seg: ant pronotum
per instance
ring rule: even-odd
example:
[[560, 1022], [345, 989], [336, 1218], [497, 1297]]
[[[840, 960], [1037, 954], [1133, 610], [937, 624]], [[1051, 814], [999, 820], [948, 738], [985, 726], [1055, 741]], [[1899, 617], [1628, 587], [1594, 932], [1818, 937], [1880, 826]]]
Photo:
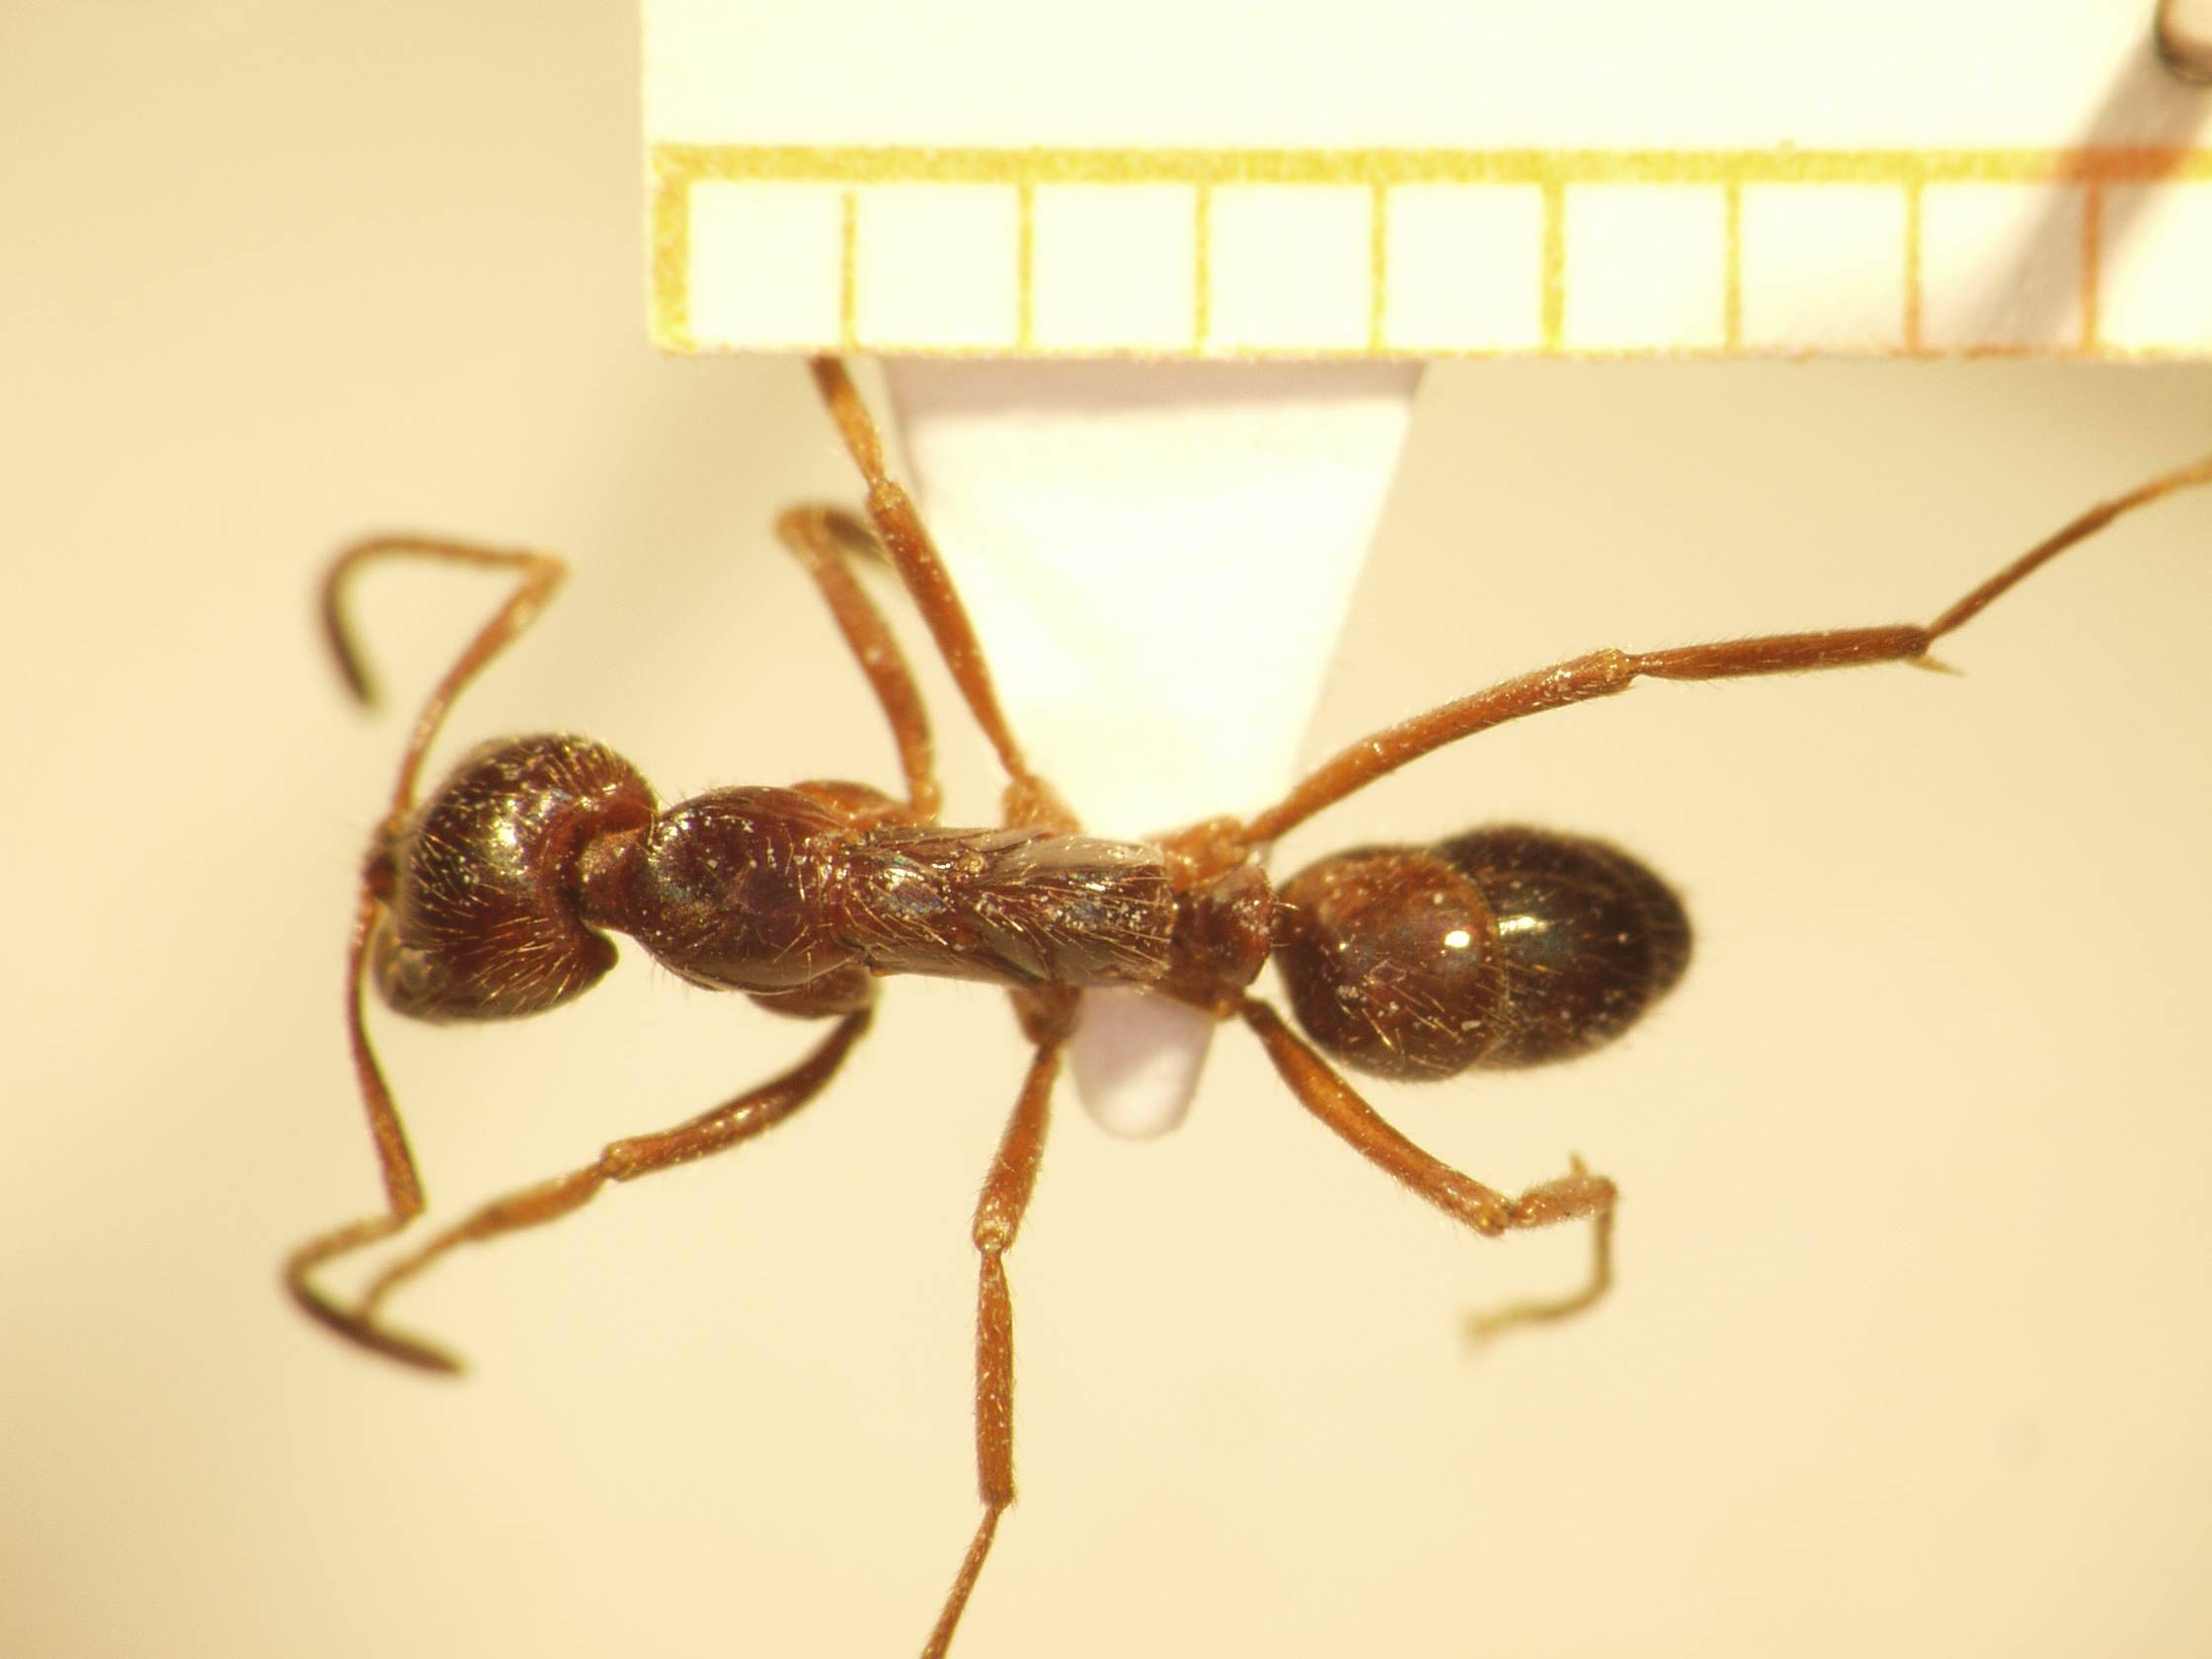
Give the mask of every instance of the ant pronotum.
[[[324, 584], [325, 622], [342, 671], [357, 696], [369, 691], [340, 606], [347, 581], [366, 563], [397, 556], [513, 569], [520, 583], [434, 687], [418, 718], [362, 874], [347, 971], [347, 1029], [385, 1187], [386, 1210], [301, 1244], [283, 1270], [290, 1293], [310, 1315], [356, 1344], [429, 1371], [458, 1369], [443, 1351], [382, 1322], [388, 1295], [451, 1249], [566, 1216], [604, 1187], [728, 1149], [782, 1121], [823, 1090], [869, 1024], [877, 978], [902, 972], [969, 979], [1006, 988], [1034, 1054], [974, 1217], [980, 1270], [975, 1415], [983, 1516], [923, 1651], [945, 1652], [1013, 1493], [1011, 1303], [1004, 1271], [1038, 1169], [1051, 1092], [1086, 987], [1138, 986], [1250, 1027], [1296, 1099], [1369, 1161], [1484, 1237], [1580, 1219], [1591, 1222], [1592, 1270], [1575, 1293], [1486, 1314], [1481, 1329], [1565, 1316], [1596, 1302], [1609, 1284], [1615, 1184], [1583, 1167], [1510, 1196], [1432, 1158], [1381, 1118], [1326, 1060], [1396, 1078], [1441, 1079], [1473, 1066], [1518, 1066], [1568, 1058], [1616, 1037], [1674, 985], [1689, 960], [1690, 931], [1680, 901], [1641, 862], [1603, 842], [1529, 828], [1493, 826], [1425, 846], [1367, 846], [1324, 859], [1276, 887], [1260, 866], [1271, 842], [1317, 813], [1431, 750], [1505, 722], [1619, 692], [1640, 679], [1717, 679], [1883, 663], [1932, 664], [1930, 649], [2053, 557], [2135, 508], [2212, 479], [2212, 459], [2175, 471], [2080, 516], [1925, 624], [1836, 629], [1637, 653], [1607, 649], [1560, 662], [1421, 714], [1350, 746], [1250, 820], [1212, 819], [1143, 844], [1088, 837], [1025, 758], [998, 704], [977, 637], [908, 494], [887, 474], [876, 430], [840, 362], [821, 359], [814, 375], [867, 487], [867, 522], [819, 507], [785, 513], [776, 529], [818, 586], [885, 712], [906, 777], [904, 801], [850, 781], [719, 789], [664, 809], [627, 761], [582, 737], [542, 736], [480, 746], [420, 805], [417, 774], [454, 697], [545, 606], [565, 570], [549, 556], [415, 536], [365, 540], [341, 554]], [[588, 989], [615, 961], [606, 930], [623, 932], [691, 984], [745, 992], [774, 1011], [834, 1022], [810, 1055], [787, 1072], [676, 1127], [612, 1143], [592, 1163], [491, 1202], [385, 1268], [349, 1306], [311, 1282], [317, 1268], [404, 1228], [426, 1205], [404, 1130], [362, 1025], [364, 978], [396, 1011], [435, 1021], [501, 1018], [544, 1011]], [[885, 621], [848, 567], [863, 552], [893, 564], [1008, 778], [1001, 829], [941, 828], [930, 736], [918, 693]], [[1272, 957], [1308, 1042], [1249, 989]]]

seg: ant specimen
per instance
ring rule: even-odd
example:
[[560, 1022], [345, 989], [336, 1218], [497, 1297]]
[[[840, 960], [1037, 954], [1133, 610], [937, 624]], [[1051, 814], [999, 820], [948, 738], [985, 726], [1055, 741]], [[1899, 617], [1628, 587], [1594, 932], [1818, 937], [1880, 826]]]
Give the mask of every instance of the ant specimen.
[[[911, 972], [1006, 988], [1034, 1054], [973, 1218], [980, 1268], [974, 1417], [983, 1514], [923, 1652], [944, 1654], [1014, 1494], [1012, 1310], [1005, 1269], [1038, 1170], [1051, 1094], [1087, 987], [1136, 986], [1250, 1027], [1297, 1100], [1367, 1160], [1481, 1236], [1587, 1220], [1594, 1255], [1581, 1289], [1484, 1315], [1479, 1329], [1563, 1317], [1593, 1304], [1609, 1284], [1615, 1183], [1583, 1166], [1511, 1196], [1446, 1165], [1402, 1137], [1346, 1082], [1338, 1065], [1408, 1080], [1563, 1060], [1612, 1040], [1670, 989], [1688, 963], [1691, 933], [1681, 903], [1656, 874], [1609, 843], [1520, 826], [1479, 829], [1433, 844], [1356, 847], [1275, 885], [1260, 860], [1280, 835], [1401, 765], [1501, 723], [1621, 692], [1640, 679], [1719, 679], [1888, 663], [1934, 666], [1930, 650], [2053, 557], [2138, 507], [2212, 479], [2210, 458], [2087, 512], [1925, 624], [1824, 630], [1646, 652], [1605, 649], [1556, 663], [1410, 718], [1347, 748], [1250, 820], [1211, 819], [1140, 844], [1087, 836], [1023, 754], [998, 704], [979, 641], [909, 497], [887, 473], [876, 429], [839, 360], [814, 363], [819, 392], [867, 486], [866, 521], [821, 507], [786, 512], [776, 531], [819, 588], [886, 715], [905, 774], [905, 800], [847, 780], [722, 789], [664, 808], [631, 764], [590, 739], [551, 734], [479, 746], [421, 803], [417, 773], [455, 697], [546, 605], [565, 572], [550, 556], [417, 536], [373, 538], [344, 550], [324, 581], [324, 622], [341, 671], [357, 697], [370, 692], [341, 607], [347, 583], [366, 563], [403, 557], [513, 570], [520, 581], [434, 689], [418, 717], [362, 873], [347, 968], [346, 1028], [385, 1188], [385, 1210], [302, 1243], [284, 1264], [284, 1284], [304, 1311], [350, 1341], [414, 1367], [451, 1373], [454, 1359], [382, 1319], [389, 1295], [456, 1247], [558, 1220], [604, 1188], [731, 1148], [776, 1125], [821, 1093], [869, 1025], [877, 978]], [[426, 1207], [406, 1134], [362, 1023], [365, 980], [396, 1012], [434, 1021], [507, 1018], [545, 1011], [584, 992], [613, 965], [618, 931], [692, 985], [744, 992], [774, 1012], [834, 1022], [807, 1058], [782, 1075], [670, 1129], [613, 1142], [592, 1163], [492, 1201], [384, 1268], [350, 1305], [316, 1286], [317, 1269], [404, 1229]], [[929, 728], [915, 685], [886, 623], [851, 572], [856, 554], [893, 564], [1008, 779], [999, 829], [941, 827]], [[1277, 963], [1304, 1039], [1249, 988], [1270, 959]]]

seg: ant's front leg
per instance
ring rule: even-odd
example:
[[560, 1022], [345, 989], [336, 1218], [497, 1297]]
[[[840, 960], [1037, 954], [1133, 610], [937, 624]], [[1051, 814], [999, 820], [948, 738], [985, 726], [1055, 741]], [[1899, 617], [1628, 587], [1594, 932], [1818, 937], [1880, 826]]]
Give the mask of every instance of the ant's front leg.
[[397, 1111], [362, 1023], [361, 997], [368, 941], [382, 912], [381, 903], [364, 883], [350, 948], [347, 984], [347, 1021], [351, 1050], [387, 1198], [387, 1213], [366, 1218], [309, 1239], [291, 1252], [282, 1268], [283, 1285], [302, 1311], [339, 1335], [394, 1359], [430, 1370], [453, 1370], [452, 1361], [435, 1349], [376, 1327], [332, 1301], [312, 1283], [311, 1273], [327, 1262], [391, 1236], [422, 1213], [425, 1204], [420, 1177]]
[[1319, 1054], [1294, 1034], [1265, 1002], [1246, 997], [1237, 1011], [1260, 1039], [1276, 1068], [1299, 1101], [1365, 1158], [1448, 1215], [1486, 1237], [1587, 1218], [1592, 1222], [1593, 1261], [1589, 1279], [1581, 1289], [1557, 1299], [1515, 1304], [1469, 1317], [1468, 1334], [1482, 1341], [1513, 1325], [1561, 1319], [1594, 1305], [1610, 1286], [1613, 1223], [1619, 1192], [1611, 1179], [1593, 1174], [1575, 1157], [1569, 1174], [1511, 1197], [1472, 1179], [1413, 1145], [1368, 1104]]
[[[368, 537], [342, 550], [325, 574], [318, 600], [326, 640], [349, 690], [364, 704], [376, 697], [347, 617], [345, 601], [354, 575], [366, 565], [397, 558], [513, 571], [518, 577], [514, 590], [479, 630], [428, 696], [405, 750], [383, 822], [385, 836], [401, 826], [414, 803], [414, 787], [425, 755], [457, 694], [544, 609], [566, 575], [564, 563], [549, 555], [441, 537], [404, 534]], [[348, 1338], [406, 1362], [437, 1370], [450, 1364], [437, 1351], [369, 1326], [326, 1298], [310, 1281], [315, 1268], [404, 1228], [425, 1207], [422, 1185], [402, 1123], [362, 1023], [361, 999], [369, 943], [383, 911], [378, 861], [373, 856], [361, 880], [346, 972], [347, 1024], [352, 1058], [386, 1194], [386, 1211], [310, 1239], [293, 1251], [284, 1264], [282, 1281], [298, 1305], [310, 1316]]]

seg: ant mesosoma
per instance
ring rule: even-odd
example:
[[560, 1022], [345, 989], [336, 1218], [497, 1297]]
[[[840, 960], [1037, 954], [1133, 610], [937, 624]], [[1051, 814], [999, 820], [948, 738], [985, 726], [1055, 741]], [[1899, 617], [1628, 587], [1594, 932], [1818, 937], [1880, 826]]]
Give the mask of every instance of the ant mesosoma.
[[[718, 789], [664, 809], [630, 763], [590, 739], [551, 734], [479, 746], [420, 804], [417, 772], [456, 694], [543, 609], [565, 573], [553, 557], [419, 536], [377, 537], [343, 551], [322, 590], [329, 643], [354, 693], [371, 695], [341, 607], [346, 583], [365, 564], [396, 556], [514, 570], [520, 583], [435, 686], [418, 718], [361, 877], [345, 986], [347, 1030], [385, 1188], [386, 1210], [303, 1243], [284, 1264], [285, 1285], [304, 1311], [354, 1343], [429, 1371], [458, 1370], [446, 1353], [382, 1321], [387, 1297], [451, 1249], [566, 1216], [604, 1187], [729, 1149], [781, 1122], [823, 1090], [868, 1026], [878, 977], [908, 972], [1004, 987], [1034, 1054], [974, 1216], [980, 1269], [975, 1416], [983, 1515], [924, 1651], [945, 1652], [1014, 1491], [1012, 1451], [1012, 1315], [1005, 1267], [1038, 1171], [1051, 1094], [1086, 987], [1138, 986], [1250, 1027], [1296, 1099], [1367, 1160], [1483, 1237], [1579, 1219], [1592, 1223], [1593, 1267], [1576, 1293], [1485, 1315], [1480, 1329], [1563, 1316], [1596, 1302], [1608, 1286], [1615, 1184], [1581, 1165], [1514, 1197], [1435, 1159], [1398, 1133], [1323, 1059], [1397, 1079], [1442, 1079], [1471, 1066], [1521, 1066], [1569, 1058], [1619, 1036], [1680, 979], [1691, 935], [1679, 899], [1634, 857], [1602, 841], [1518, 826], [1481, 829], [1427, 846], [1367, 846], [1330, 856], [1277, 886], [1260, 862], [1277, 837], [1399, 766], [1498, 724], [1622, 691], [1639, 679], [1719, 679], [1885, 663], [1932, 665], [1930, 649], [2050, 559], [2130, 510], [2212, 478], [2212, 459], [2178, 470], [2081, 515], [1926, 624], [1826, 630], [1646, 652], [1605, 649], [1547, 666], [1382, 730], [1336, 754], [1254, 818], [1208, 820], [1143, 844], [1088, 837], [1025, 758], [998, 704], [979, 641], [909, 497], [887, 473], [876, 428], [839, 360], [814, 363], [820, 393], [867, 486], [867, 522], [819, 507], [786, 512], [776, 530], [820, 589], [888, 719], [906, 777], [905, 800], [845, 780]], [[834, 1023], [795, 1068], [676, 1127], [612, 1143], [592, 1163], [491, 1202], [384, 1269], [350, 1306], [315, 1286], [317, 1268], [404, 1228], [426, 1205], [402, 1124], [362, 1024], [363, 980], [397, 1012], [438, 1022], [537, 1014], [583, 993], [615, 962], [607, 931], [624, 933], [692, 985], [743, 991], [771, 1011]], [[943, 828], [927, 719], [904, 658], [847, 562], [861, 553], [892, 563], [1008, 778], [1000, 829]], [[1308, 1042], [1249, 988], [1272, 958]]]

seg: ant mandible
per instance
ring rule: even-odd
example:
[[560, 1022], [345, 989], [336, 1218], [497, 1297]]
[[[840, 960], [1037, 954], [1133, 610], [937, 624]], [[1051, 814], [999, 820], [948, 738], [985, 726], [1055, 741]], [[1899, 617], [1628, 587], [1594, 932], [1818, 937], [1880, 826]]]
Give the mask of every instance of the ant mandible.
[[[1135, 986], [1250, 1027], [1296, 1099], [1370, 1162], [1482, 1236], [1587, 1219], [1594, 1248], [1587, 1281], [1573, 1294], [1482, 1315], [1478, 1330], [1566, 1316], [1593, 1304], [1609, 1285], [1616, 1185], [1582, 1166], [1512, 1197], [1419, 1149], [1370, 1107], [1331, 1062], [1402, 1080], [1563, 1060], [1611, 1041], [1671, 988], [1688, 963], [1691, 929], [1676, 895], [1637, 859], [1602, 841], [1524, 827], [1483, 828], [1428, 846], [1366, 846], [1325, 858], [1277, 887], [1261, 866], [1271, 842], [1324, 809], [1432, 750], [1506, 722], [1623, 691], [1640, 679], [1719, 679], [1888, 663], [1934, 666], [1930, 649], [2052, 558], [2133, 509], [2212, 478], [2209, 458], [2089, 511], [1924, 624], [1825, 630], [1646, 652], [1605, 649], [1553, 664], [1403, 721], [1347, 748], [1250, 820], [1214, 819], [1140, 844], [1088, 836], [1025, 757], [998, 703], [978, 638], [909, 496], [887, 472], [877, 432], [841, 361], [815, 361], [818, 389], [867, 486], [866, 522], [825, 507], [786, 512], [776, 531], [818, 587], [884, 710], [905, 771], [905, 800], [847, 780], [717, 789], [664, 809], [630, 763], [590, 739], [557, 734], [483, 744], [420, 804], [417, 773], [455, 697], [546, 605], [566, 572], [551, 556], [420, 536], [376, 537], [344, 550], [325, 577], [322, 617], [342, 673], [357, 698], [372, 696], [341, 605], [348, 581], [365, 564], [396, 557], [513, 569], [520, 583], [436, 684], [418, 717], [361, 876], [345, 982], [347, 1033], [385, 1187], [386, 1210], [308, 1240], [286, 1259], [283, 1282], [305, 1312], [356, 1344], [428, 1371], [458, 1371], [449, 1354], [381, 1320], [389, 1295], [454, 1247], [557, 1220], [616, 1183], [728, 1150], [783, 1121], [824, 1089], [869, 1024], [877, 978], [910, 972], [1004, 987], [1034, 1054], [976, 1209], [972, 1233], [980, 1258], [975, 1418], [983, 1515], [923, 1652], [944, 1654], [1014, 1492], [1012, 1309], [1004, 1263], [1033, 1191], [1054, 1084], [1087, 987]], [[325, 1263], [397, 1233], [426, 1208], [406, 1134], [362, 1023], [365, 979], [396, 1012], [437, 1022], [541, 1013], [586, 991], [616, 960], [607, 932], [623, 932], [690, 984], [744, 992], [771, 1011], [835, 1023], [790, 1071], [673, 1128], [611, 1143], [592, 1163], [490, 1202], [385, 1268], [349, 1306], [311, 1279]], [[926, 715], [906, 662], [848, 561], [870, 553], [892, 563], [1008, 778], [1000, 829], [943, 828]], [[1249, 989], [1271, 958], [1305, 1039]]]

